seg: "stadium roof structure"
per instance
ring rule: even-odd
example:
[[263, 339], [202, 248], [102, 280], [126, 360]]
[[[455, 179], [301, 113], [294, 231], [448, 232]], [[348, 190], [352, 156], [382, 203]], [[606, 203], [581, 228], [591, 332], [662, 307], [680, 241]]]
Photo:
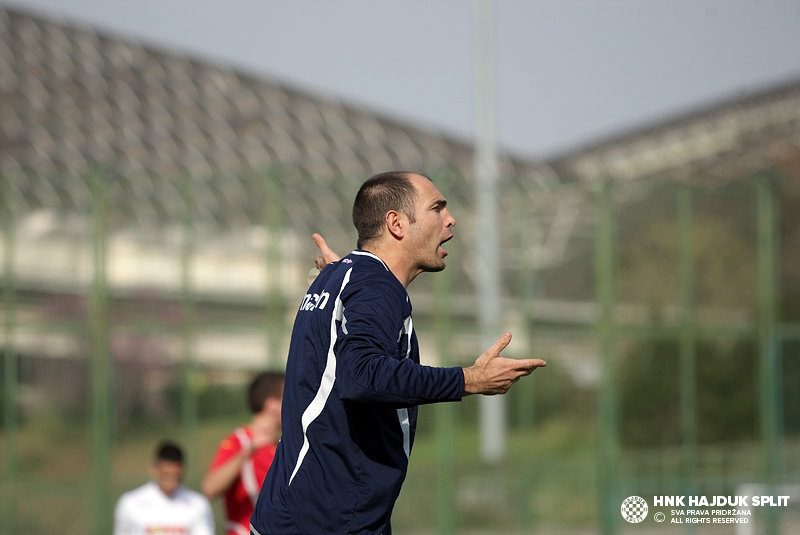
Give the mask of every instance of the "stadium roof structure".
[[576, 177], [583, 181], [611, 180], [622, 181], [649, 179], [687, 180], [700, 178], [716, 180], [736, 180], [766, 170], [786, 165], [795, 167], [800, 156], [800, 79], [775, 88], [692, 112], [646, 129], [637, 130], [576, 151], [550, 162], [560, 175]]
[[[319, 229], [340, 249], [353, 242], [349, 214], [351, 200], [359, 184], [373, 173], [391, 169], [419, 170], [437, 178], [460, 220], [453, 250], [469, 251], [478, 223], [471, 219], [473, 150], [469, 143], [420, 126], [377, 115], [364, 108], [175, 52], [156, 49], [64, 21], [0, 7], [0, 171], [12, 186], [17, 244], [27, 244], [17, 257], [20, 285], [85, 286], [91, 280], [91, 270], [55, 244], [81, 238], [87, 248], [92, 198], [92, 173], [101, 173], [109, 202], [110, 252], [128, 260], [113, 263], [108, 278], [116, 289], [137, 285], [150, 262], [154, 273], [171, 250], [172, 266], [155, 286], [178, 288], [177, 264], [189, 188], [198, 237], [198, 265], [209, 266], [206, 279], [197, 267], [198, 291], [242, 297], [263, 288], [263, 275], [257, 267], [270, 240], [278, 240], [286, 258], [307, 259], [314, 255], [308, 234]], [[550, 269], [586, 248], [592, 239], [591, 189], [603, 180], [646, 183], [653, 179], [688, 180], [698, 177], [735, 181], [758, 171], [800, 163], [800, 86], [799, 82], [706, 109], [542, 162], [500, 153], [502, 227], [505, 269]], [[278, 237], [266, 230], [267, 206], [280, 208], [279, 220], [288, 230]], [[464, 293], [471, 293], [469, 261], [457, 262]], [[279, 178], [281, 188], [278, 203], [264, 187], [265, 177]], [[235, 284], [216, 276], [235, 265], [242, 275]], [[59, 274], [42, 271], [59, 265]], [[286, 272], [304, 271], [291, 264]]]
[[[215, 240], [225, 246], [252, 250], [252, 242], [262, 242], [267, 195], [263, 190], [264, 175], [279, 179], [283, 189], [280, 220], [304, 239], [312, 231], [323, 230], [331, 243], [340, 247], [353, 243], [349, 211], [358, 184], [374, 173], [395, 168], [451, 176], [454, 186], [447, 194], [454, 206], [470, 206], [471, 145], [427, 129], [378, 116], [360, 107], [313, 95], [273, 80], [236, 72], [225, 66], [150, 48], [60, 20], [54, 20], [0, 7], [0, 172], [11, 180], [19, 233], [30, 229], [38, 236], [86, 232], [86, 222], [75, 221], [76, 214], [91, 214], [91, 174], [101, 168], [111, 209], [112, 238], [137, 236], [143, 242], [163, 242], [174, 249], [164, 228], [180, 227], [186, 204], [184, 189], [187, 176], [196, 213], [194, 218], [208, 248]], [[502, 155], [501, 172], [520, 184], [542, 184], [556, 179], [548, 167]], [[45, 265], [67, 265], [55, 260], [20, 270], [22, 284]], [[86, 280], [90, 275], [86, 270], [65, 277]], [[22, 235], [16, 243], [33, 243]]]

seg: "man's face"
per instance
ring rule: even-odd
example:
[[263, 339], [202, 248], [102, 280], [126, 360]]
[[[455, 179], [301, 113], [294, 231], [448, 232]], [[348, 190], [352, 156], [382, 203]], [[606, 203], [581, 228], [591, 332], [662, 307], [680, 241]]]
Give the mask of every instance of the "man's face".
[[445, 257], [447, 253], [441, 245], [453, 237], [451, 229], [456, 222], [446, 207], [447, 202], [431, 181], [421, 175], [410, 175], [409, 179], [416, 189], [417, 195], [417, 201], [415, 205], [415, 222], [410, 224], [408, 236], [407, 253], [412, 255], [421, 271], [442, 271], [445, 267]]
[[165, 495], [170, 496], [174, 493], [181, 484], [184, 468], [182, 463], [173, 461], [159, 460], [153, 465], [152, 474], [154, 480]]

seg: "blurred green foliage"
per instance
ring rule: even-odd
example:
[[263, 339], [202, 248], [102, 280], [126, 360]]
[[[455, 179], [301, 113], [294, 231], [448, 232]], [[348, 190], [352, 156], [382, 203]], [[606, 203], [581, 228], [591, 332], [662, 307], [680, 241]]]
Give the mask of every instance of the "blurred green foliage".
[[[677, 445], [681, 439], [678, 345], [676, 341], [634, 342], [623, 356], [620, 368], [620, 388], [622, 412], [622, 442], [625, 447], [632, 448]], [[754, 371], [755, 355], [753, 344], [748, 341], [732, 342], [701, 342], [696, 345], [697, 420], [697, 437], [701, 444], [755, 439], [757, 435], [756, 419], [757, 407], [757, 375]]]

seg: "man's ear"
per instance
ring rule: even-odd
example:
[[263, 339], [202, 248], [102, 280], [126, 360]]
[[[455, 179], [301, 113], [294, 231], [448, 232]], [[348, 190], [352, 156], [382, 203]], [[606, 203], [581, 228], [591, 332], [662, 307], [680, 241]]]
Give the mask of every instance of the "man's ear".
[[385, 219], [386, 227], [391, 235], [396, 239], [401, 239], [404, 237], [406, 221], [408, 221], [399, 212], [392, 210], [387, 212]]

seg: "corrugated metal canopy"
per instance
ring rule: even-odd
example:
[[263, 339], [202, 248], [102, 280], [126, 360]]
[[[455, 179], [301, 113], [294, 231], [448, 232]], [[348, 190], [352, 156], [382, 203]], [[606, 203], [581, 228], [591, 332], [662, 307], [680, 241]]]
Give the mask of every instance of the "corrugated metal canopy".
[[[69, 23], [0, 7], [0, 172], [11, 181], [15, 214], [24, 230], [28, 218], [51, 221], [50, 234], [88, 233], [88, 222], [74, 222], [90, 213], [92, 172], [102, 172], [109, 201], [111, 232], [142, 242], [167, 244], [165, 229], [181, 227], [189, 198], [203, 247], [237, 247], [248, 254], [262, 254], [263, 240], [252, 239], [269, 220], [281, 221], [304, 257], [312, 253], [309, 232], [321, 230], [340, 251], [354, 244], [349, 205], [359, 184], [371, 174], [391, 169], [415, 170], [432, 175], [446, 194], [459, 221], [453, 250], [470, 251], [477, 224], [472, 218], [472, 146], [429, 129], [380, 116], [365, 109], [300, 90], [271, 79], [253, 77], [221, 65], [147, 47]], [[686, 180], [701, 177], [735, 181], [758, 171], [798, 161], [800, 141], [800, 82], [717, 106], [656, 126], [624, 135], [543, 163], [501, 154], [501, 221], [504, 263], [510, 270], [552, 268], [587, 249], [592, 239], [591, 184], [605, 179], [646, 184], [650, 178]], [[471, 292], [469, 262], [462, 258], [457, 267], [463, 292]], [[266, 187], [271, 178], [279, 178], [280, 192]], [[276, 220], [268, 211], [281, 208]]]

